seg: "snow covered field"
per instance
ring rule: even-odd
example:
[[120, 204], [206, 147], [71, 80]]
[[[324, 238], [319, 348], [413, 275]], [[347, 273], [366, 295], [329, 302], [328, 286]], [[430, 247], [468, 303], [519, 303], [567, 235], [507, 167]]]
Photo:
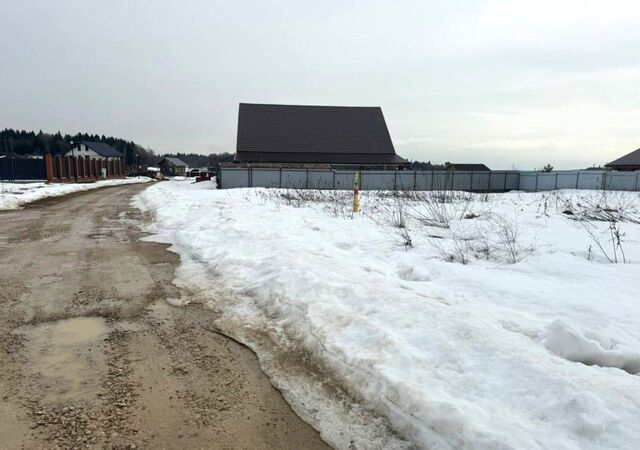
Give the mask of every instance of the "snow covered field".
[[226, 330], [247, 341], [253, 334], [245, 330], [267, 330], [319, 363], [353, 396], [368, 408], [385, 417], [405, 440], [368, 440], [369, 427], [336, 418], [314, 393], [283, 373], [270, 373], [299, 413], [319, 429], [326, 440], [338, 448], [400, 447], [412, 444], [422, 448], [539, 449], [636, 448], [640, 438], [640, 305], [637, 280], [640, 268], [640, 197], [638, 193], [567, 191], [544, 193], [470, 194], [461, 193], [413, 194], [399, 198], [392, 193], [366, 192], [361, 196], [362, 213], [351, 219], [349, 192], [287, 191], [256, 189], [214, 190], [213, 183], [173, 182], [155, 184], [138, 196], [136, 205], [155, 212], [152, 239], [169, 243], [182, 256], [176, 282], [186, 293], [183, 301], [202, 301], [213, 310], [212, 321], [234, 324]]
[[25, 204], [48, 197], [60, 196], [76, 192], [108, 186], [147, 182], [152, 180], [146, 177], [133, 178], [104, 180], [91, 183], [48, 184], [44, 182], [32, 182], [18, 183], [4, 182], [0, 183], [0, 210], [16, 209]]

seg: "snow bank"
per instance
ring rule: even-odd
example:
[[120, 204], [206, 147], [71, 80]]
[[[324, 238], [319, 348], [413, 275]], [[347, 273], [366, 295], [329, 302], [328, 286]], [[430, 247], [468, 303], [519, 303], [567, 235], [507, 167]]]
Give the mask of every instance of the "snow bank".
[[0, 210], [16, 209], [25, 204], [48, 197], [53, 197], [102, 187], [127, 184], [142, 183], [152, 181], [150, 178], [144, 177], [133, 178], [102, 180], [92, 183], [79, 183], [49, 184], [42, 182], [11, 183], [3, 182], [0, 185]]
[[587, 336], [560, 320], [556, 320], [548, 326], [544, 341], [546, 348], [558, 355], [571, 361], [580, 362], [585, 364], [619, 368], [633, 374], [640, 372], [640, 354], [638, 347], [630, 348], [623, 344], [614, 341], [608, 336], [602, 337], [595, 333], [587, 333], [591, 336]]
[[[407, 220], [413, 246], [407, 251], [382, 218], [385, 199], [372, 192], [362, 193], [363, 214], [351, 219], [341, 216], [338, 197], [329, 205], [279, 202], [272, 191], [246, 189], [215, 191], [210, 183], [159, 183], [140, 194], [137, 205], [155, 211], [154, 239], [172, 244], [183, 260], [175, 282], [224, 316], [232, 318], [240, 335], [243, 329], [272, 330], [325, 366], [348, 392], [388, 419], [396, 430], [419, 447], [442, 449], [546, 449], [635, 448], [640, 436], [640, 378], [636, 375], [640, 345], [640, 305], [635, 284], [640, 258], [640, 225], [624, 223], [626, 257], [632, 264], [610, 264], [596, 254], [591, 236], [581, 226], [553, 208], [541, 208], [542, 194], [514, 193], [477, 197], [479, 218], [454, 220], [448, 230]], [[482, 251], [464, 264], [446, 262], [435, 240], [451, 242], [451, 236], [485, 235], [489, 249], [498, 244], [486, 219], [495, 215], [509, 219], [528, 255], [516, 264], [508, 264], [499, 251], [484, 258]], [[289, 393], [308, 409], [306, 417], [335, 445], [344, 449], [354, 444], [331, 435], [335, 422], [323, 420], [322, 407], [306, 401], [304, 388]], [[355, 447], [376, 447], [354, 431]], [[599, 231], [606, 232], [606, 225], [595, 224]]]

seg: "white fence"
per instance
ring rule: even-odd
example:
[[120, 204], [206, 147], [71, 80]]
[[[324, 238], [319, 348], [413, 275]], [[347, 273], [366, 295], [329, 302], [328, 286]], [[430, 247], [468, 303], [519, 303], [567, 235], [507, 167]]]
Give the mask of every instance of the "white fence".
[[[511, 190], [538, 191], [561, 189], [598, 189], [636, 191], [640, 190], [640, 171], [632, 172], [600, 171], [565, 171], [543, 172], [511, 171], [375, 171], [361, 171], [361, 190], [427, 190], [448, 189], [481, 192], [502, 192]], [[356, 171], [336, 170], [260, 168], [225, 168], [220, 169], [220, 184], [222, 188], [260, 187], [273, 188], [316, 189], [352, 189]]]

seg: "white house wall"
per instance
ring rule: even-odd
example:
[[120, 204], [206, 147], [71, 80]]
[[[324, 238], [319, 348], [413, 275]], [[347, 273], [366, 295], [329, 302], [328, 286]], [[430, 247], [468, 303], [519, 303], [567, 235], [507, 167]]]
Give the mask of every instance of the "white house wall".
[[100, 155], [85, 145], [82, 144], [64, 154], [64, 156], [78, 156], [87, 157], [103, 160], [118, 160], [122, 158], [108, 157], [104, 157]]

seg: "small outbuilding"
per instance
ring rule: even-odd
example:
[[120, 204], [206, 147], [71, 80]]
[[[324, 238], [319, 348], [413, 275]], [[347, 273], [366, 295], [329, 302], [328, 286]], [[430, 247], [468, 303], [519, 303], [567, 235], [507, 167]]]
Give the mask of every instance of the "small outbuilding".
[[483, 164], [465, 163], [454, 163], [446, 162], [444, 165], [444, 169], [450, 171], [490, 171], [492, 170]]
[[239, 109], [237, 145], [234, 163], [246, 166], [359, 168], [364, 169], [370, 168], [393, 169], [409, 167], [409, 162], [396, 154], [382, 111], [380, 107], [308, 106], [240, 103]]
[[640, 170], [640, 148], [605, 165], [607, 169], [622, 171], [633, 171]]
[[120, 160], [124, 159], [124, 155], [120, 152], [108, 144], [100, 142], [94, 142], [84, 141], [64, 154], [64, 156], [89, 157], [93, 159], [104, 160]]
[[175, 157], [165, 157], [157, 164], [163, 176], [185, 176], [187, 167], [186, 163]]

